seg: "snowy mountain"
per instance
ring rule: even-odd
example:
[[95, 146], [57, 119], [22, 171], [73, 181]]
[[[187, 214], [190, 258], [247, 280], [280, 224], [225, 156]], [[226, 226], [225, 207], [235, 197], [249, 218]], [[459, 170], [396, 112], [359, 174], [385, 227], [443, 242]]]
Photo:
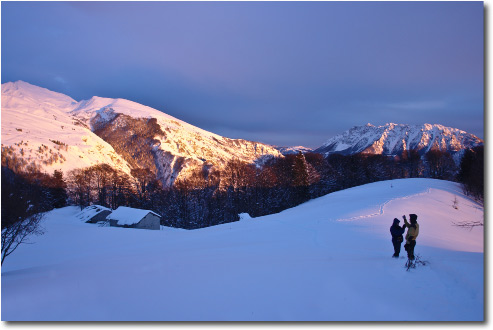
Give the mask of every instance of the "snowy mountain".
[[129, 174], [131, 169], [137, 167], [147, 167], [166, 185], [172, 185], [179, 176], [186, 176], [188, 172], [203, 165], [221, 167], [234, 157], [246, 162], [252, 162], [267, 155], [282, 156], [280, 152], [273, 147], [265, 144], [239, 139], [230, 139], [198, 128], [155, 109], [127, 100], [96, 97], [78, 102], [65, 95], [20, 81], [2, 84], [2, 148], [9, 148], [9, 152], [23, 158], [29, 163], [34, 162], [50, 173], [57, 169], [65, 172], [75, 168], [87, 167], [99, 163], [106, 163]]
[[[191, 231], [166, 227], [159, 231], [97, 226], [77, 218], [80, 208], [70, 207], [50, 211], [42, 222], [45, 235], [32, 237], [31, 244], [23, 244], [2, 264], [2, 321], [483, 321], [485, 316], [484, 235], [483, 226], [468, 230], [454, 225], [463, 221], [483, 221], [484, 208], [464, 194], [459, 184], [442, 180], [422, 179], [403, 179], [373, 183], [333, 193], [279, 213], [257, 218], [244, 217], [241, 221]], [[429, 264], [406, 271], [404, 248], [399, 259], [391, 258], [393, 251], [389, 230], [393, 218], [411, 213], [417, 214], [420, 231], [414, 252]]]
[[19, 82], [2, 84], [1, 112], [2, 144], [2, 157], [6, 152], [28, 164], [34, 164], [51, 174], [55, 170], [61, 170], [67, 172], [73, 169], [87, 167], [100, 163], [105, 163], [126, 173], [130, 173], [130, 169], [126, 161], [116, 153], [112, 146], [97, 136], [82, 122], [76, 116], [69, 114], [79, 103], [65, 95], [47, 90], [24, 82]]
[[420, 126], [388, 123], [382, 126], [376, 126], [369, 124], [362, 126], [356, 126], [345, 132], [331, 138], [315, 151], [322, 154], [327, 155], [336, 153], [346, 155], [359, 153], [393, 155], [393, 156], [400, 155], [405, 150], [417, 149], [421, 155], [433, 148], [437, 148], [443, 151], [449, 151], [452, 155], [459, 154], [464, 150], [483, 144], [482, 140], [473, 135], [458, 129], [446, 127], [439, 125], [424, 124]]

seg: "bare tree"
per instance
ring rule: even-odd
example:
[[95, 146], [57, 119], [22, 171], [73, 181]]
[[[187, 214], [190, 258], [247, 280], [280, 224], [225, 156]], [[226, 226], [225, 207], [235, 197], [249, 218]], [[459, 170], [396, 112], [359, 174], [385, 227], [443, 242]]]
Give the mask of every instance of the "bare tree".
[[456, 168], [455, 164], [452, 157], [448, 152], [437, 149], [432, 149], [426, 153], [425, 156], [430, 177], [438, 179], [447, 179], [452, 178]]
[[109, 184], [111, 180], [112, 173], [114, 172], [113, 168], [107, 164], [98, 164], [89, 168], [89, 171], [91, 171], [94, 183], [94, 188], [95, 188], [98, 201], [99, 204], [103, 206], [109, 206], [108, 197], [108, 190], [110, 189]]
[[1, 264], [3, 265], [5, 258], [15, 251], [19, 245], [27, 242], [30, 235], [40, 235], [44, 232], [40, 229], [39, 224], [43, 217], [43, 213], [38, 213], [28, 216], [25, 220], [20, 220], [2, 229], [1, 242]]
[[71, 191], [74, 196], [75, 201], [78, 206], [82, 209], [90, 204], [91, 178], [91, 171], [87, 169], [75, 169], [69, 172], [69, 176], [70, 186], [72, 187]]
[[[2, 208], [1, 219], [1, 255], [1, 264], [3, 264], [5, 258], [14, 252], [20, 244], [26, 243], [29, 236], [33, 234], [42, 234], [39, 224], [43, 216], [43, 212], [52, 208], [48, 199], [49, 191], [38, 184], [29, 181], [24, 177], [16, 174], [8, 168], [2, 167], [1, 184], [2, 189], [1, 194], [2, 205], [7, 207]], [[31, 173], [32, 177], [36, 175]], [[41, 176], [38, 172], [37, 176]]]
[[131, 175], [133, 176], [135, 185], [137, 189], [137, 192], [140, 204], [143, 204], [145, 200], [149, 198], [149, 192], [150, 184], [153, 180], [157, 180], [155, 174], [148, 168], [135, 168], [131, 170]]
[[454, 209], [458, 210], [459, 200], [458, 202], [457, 196], [455, 196], [453, 202], [452, 200], [453, 204], [454, 205], [452, 205]]

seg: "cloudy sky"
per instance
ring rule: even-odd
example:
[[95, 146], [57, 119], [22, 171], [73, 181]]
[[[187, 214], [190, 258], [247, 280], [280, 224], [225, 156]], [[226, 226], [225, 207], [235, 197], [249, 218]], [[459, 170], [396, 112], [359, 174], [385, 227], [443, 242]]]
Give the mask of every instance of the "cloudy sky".
[[69, 95], [77, 100], [98, 96], [129, 99], [152, 107], [207, 130], [227, 137], [248, 139], [276, 145], [318, 147], [329, 138], [354, 126], [369, 123], [380, 125], [390, 122], [408, 124], [438, 123], [467, 131], [483, 138], [483, 2], [180, 2], [1, 2], [1, 82], [21, 80]]

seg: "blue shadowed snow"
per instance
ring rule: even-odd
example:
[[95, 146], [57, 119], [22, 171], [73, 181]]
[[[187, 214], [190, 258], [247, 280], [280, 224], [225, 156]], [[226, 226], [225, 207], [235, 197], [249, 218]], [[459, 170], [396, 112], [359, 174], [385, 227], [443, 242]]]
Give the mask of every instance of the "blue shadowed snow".
[[[191, 231], [168, 228], [159, 231], [106, 227], [83, 223], [73, 216], [79, 211], [75, 206], [51, 211], [44, 221], [45, 235], [32, 238], [35, 244], [23, 245], [5, 261], [2, 271], [2, 320], [111, 321], [196, 321], [465, 321], [479, 321], [484, 320], [483, 227], [477, 227], [470, 231], [452, 225], [465, 219], [473, 221], [483, 219], [483, 208], [463, 195], [459, 185], [450, 182], [427, 179], [407, 179], [374, 183], [334, 193], [273, 215]], [[430, 264], [406, 272], [403, 248], [400, 259], [390, 258], [393, 252], [389, 230], [393, 218], [411, 213], [417, 213], [420, 231], [415, 252]], [[458, 211], [452, 207], [455, 195], [458, 201]]]

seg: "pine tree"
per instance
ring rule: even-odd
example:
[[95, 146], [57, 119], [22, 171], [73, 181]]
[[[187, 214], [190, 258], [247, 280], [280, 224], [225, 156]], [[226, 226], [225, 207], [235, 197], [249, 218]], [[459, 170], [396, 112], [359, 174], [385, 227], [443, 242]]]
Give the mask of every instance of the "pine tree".
[[464, 155], [461, 161], [460, 168], [458, 175], [458, 179], [462, 184], [466, 193], [471, 194], [480, 201], [484, 200], [484, 146], [480, 146], [472, 149], [467, 150]]
[[308, 165], [304, 156], [300, 151], [296, 156], [294, 160], [294, 162], [292, 166], [292, 185], [296, 187], [303, 186], [308, 186], [309, 182], [308, 181], [309, 174], [308, 173]]
[[308, 165], [304, 156], [303, 153], [299, 152], [294, 159], [294, 162], [292, 166], [292, 185], [295, 189], [295, 203], [300, 203], [305, 202], [309, 198], [308, 194], [309, 190], [309, 174]]
[[68, 198], [66, 189], [67, 185], [64, 179], [62, 171], [55, 170], [52, 178], [53, 194], [53, 205], [55, 208], [59, 208], [63, 207], [67, 205], [67, 198]]

